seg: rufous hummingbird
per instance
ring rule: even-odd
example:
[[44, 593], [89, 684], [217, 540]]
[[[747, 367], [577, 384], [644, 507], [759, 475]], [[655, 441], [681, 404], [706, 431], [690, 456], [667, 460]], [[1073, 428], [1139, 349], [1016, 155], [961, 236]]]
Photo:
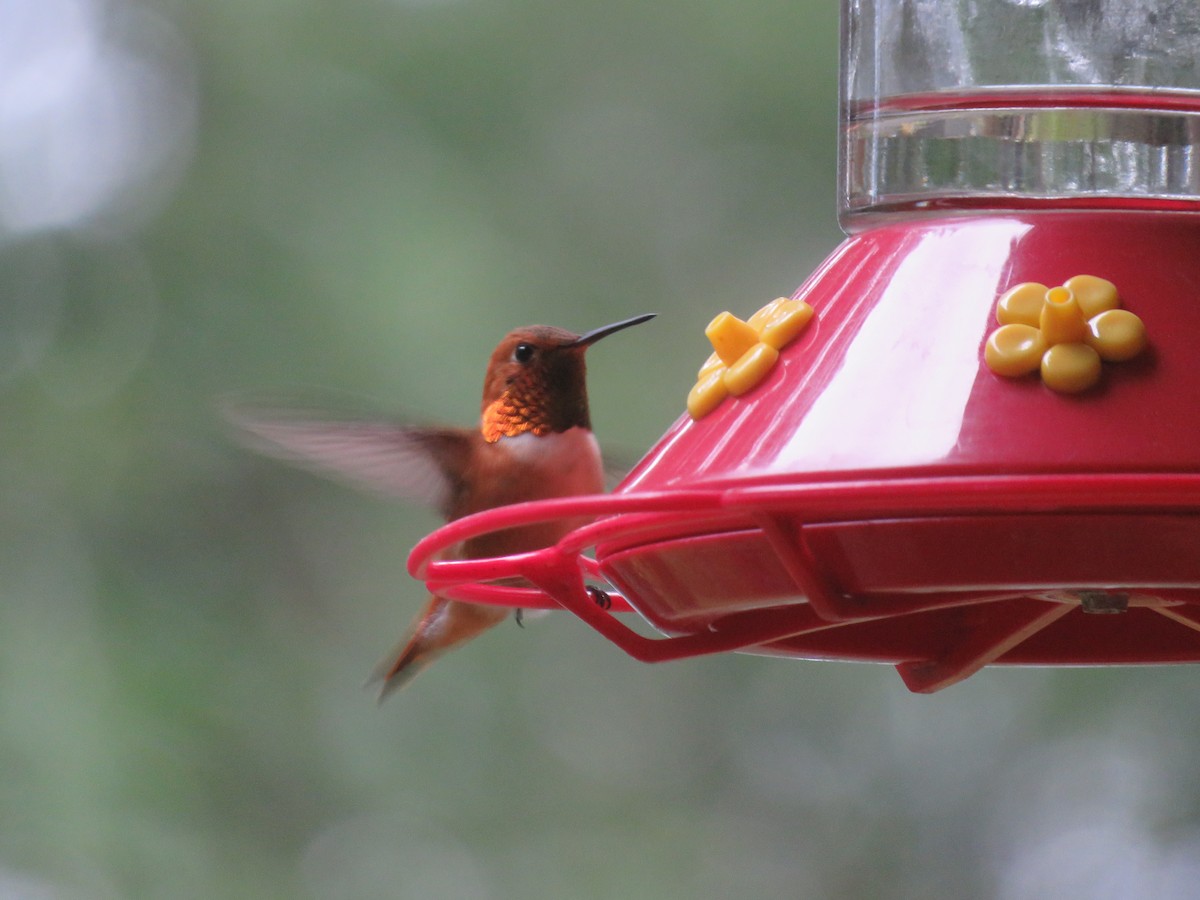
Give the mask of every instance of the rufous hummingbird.
[[[226, 411], [231, 419], [255, 438], [256, 449], [293, 462], [315, 466], [377, 490], [417, 500], [438, 510], [448, 521], [494, 507], [526, 501], [601, 492], [605, 484], [600, 449], [591, 429], [584, 358], [586, 349], [605, 336], [655, 317], [647, 313], [578, 335], [559, 328], [536, 325], [512, 330], [495, 348], [487, 365], [478, 428], [415, 427], [391, 423], [298, 415], [287, 410], [255, 408], [235, 403]], [[453, 601], [432, 594], [406, 636], [375, 670], [372, 680], [381, 683], [380, 700], [404, 685], [437, 658], [501, 622], [510, 612], [503, 607]], [[490, 557], [538, 549], [552, 544], [583, 521], [558, 520], [476, 536], [446, 553], [460, 558]]]

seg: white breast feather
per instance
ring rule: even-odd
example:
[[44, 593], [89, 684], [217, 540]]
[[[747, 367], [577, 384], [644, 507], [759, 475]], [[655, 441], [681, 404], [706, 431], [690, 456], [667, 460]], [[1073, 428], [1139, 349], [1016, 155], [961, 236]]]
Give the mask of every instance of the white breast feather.
[[604, 481], [603, 468], [599, 446], [591, 430], [577, 427], [566, 431], [539, 436], [528, 433], [501, 439], [501, 446], [525, 463], [541, 469], [546, 475], [561, 479], [562, 494], [595, 493], [603, 490]]

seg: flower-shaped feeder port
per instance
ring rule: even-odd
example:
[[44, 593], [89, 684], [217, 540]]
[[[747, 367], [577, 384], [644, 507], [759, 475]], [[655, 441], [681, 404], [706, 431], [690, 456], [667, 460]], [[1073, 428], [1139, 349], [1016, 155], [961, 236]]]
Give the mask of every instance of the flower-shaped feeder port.
[[1121, 308], [1116, 286], [1110, 281], [1091, 275], [1076, 275], [1061, 286], [1050, 288], [1035, 282], [1022, 283], [1007, 291], [997, 303], [996, 318], [1000, 325], [989, 337], [985, 346], [985, 361], [991, 370], [1000, 376], [1019, 377], [1040, 370], [1043, 382], [1053, 390], [1063, 393], [1079, 393], [1095, 385], [1100, 379], [1102, 361], [1121, 362], [1137, 356], [1146, 346], [1146, 329], [1138, 316]]
[[746, 322], [727, 312], [722, 312], [711, 321], [705, 332], [715, 350], [699, 370], [696, 383], [687, 397], [687, 408], [692, 419], [699, 419], [711, 412], [729, 395], [741, 396], [757, 385], [776, 363], [781, 349], [797, 337], [807, 326], [813, 316], [813, 308], [803, 301], [779, 297], [753, 314]]

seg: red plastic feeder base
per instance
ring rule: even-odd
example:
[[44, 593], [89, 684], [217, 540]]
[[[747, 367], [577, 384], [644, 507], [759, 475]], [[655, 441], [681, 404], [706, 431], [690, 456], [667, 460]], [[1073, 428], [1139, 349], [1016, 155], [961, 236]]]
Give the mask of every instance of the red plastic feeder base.
[[[1200, 369], [1194, 365], [1200, 331], [1200, 216], [1135, 213], [1043, 213], [915, 222], [852, 236], [794, 296], [812, 305], [816, 317], [759, 385], [743, 396], [728, 398], [702, 419], [678, 421], [613, 495], [546, 501], [494, 510], [449, 524], [418, 545], [409, 563], [413, 574], [447, 597], [528, 607], [566, 607], [636, 658], [653, 661], [734, 650], [807, 658], [890, 662], [913, 691], [935, 692], [990, 664], [1097, 665], [1200, 661]], [[1096, 275], [1117, 285], [1122, 306], [1144, 322], [1149, 349], [1136, 360], [1104, 365], [1099, 384], [1075, 395], [1051, 390], [1036, 374], [1002, 378], [982, 362], [1000, 295], [1021, 281], [1057, 285], [1078, 274]], [[546, 550], [494, 560], [436, 561], [436, 553], [470, 535], [552, 518], [581, 515], [598, 517]], [[614, 614], [633, 609], [663, 635], [647, 637]], [[520, 576], [537, 588], [500, 587], [485, 582]], [[588, 591], [586, 579], [603, 579], [617, 591]]]
[[[1200, 654], [1200, 477], [1053, 476], [1020, 480], [969, 478], [936, 484], [937, 504], [928, 502], [935, 486], [921, 481], [856, 483], [795, 488], [576, 498], [519, 505], [462, 519], [434, 533], [413, 551], [412, 571], [441, 594], [465, 600], [537, 608], [566, 607], [635, 658], [654, 662], [738, 649], [803, 658], [894, 663], [909, 689], [926, 693], [951, 685], [989, 664], [1080, 665], [1195, 662]], [[449, 561], [434, 558], [442, 548], [475, 534], [579, 513], [602, 516], [546, 550], [497, 559]], [[667, 636], [649, 638], [623, 624], [613, 613], [635, 609]], [[522, 576], [541, 589], [502, 587], [485, 582]], [[619, 587], [621, 593], [588, 591], [588, 576]], [[967, 584], [965, 579], [985, 573], [991, 580]], [[1121, 504], [1130, 510], [1126, 517], [1112, 511]], [[581, 555], [595, 545], [596, 558]]]

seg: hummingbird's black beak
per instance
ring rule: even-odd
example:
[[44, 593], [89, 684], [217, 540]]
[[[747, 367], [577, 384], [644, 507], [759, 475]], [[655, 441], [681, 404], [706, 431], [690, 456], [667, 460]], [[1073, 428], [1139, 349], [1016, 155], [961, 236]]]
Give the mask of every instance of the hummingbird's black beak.
[[652, 313], [637, 316], [592, 330], [580, 336], [565, 346], [570, 347], [586, 347], [607, 336], [621, 330], [647, 321], [653, 318], [657, 315]]

